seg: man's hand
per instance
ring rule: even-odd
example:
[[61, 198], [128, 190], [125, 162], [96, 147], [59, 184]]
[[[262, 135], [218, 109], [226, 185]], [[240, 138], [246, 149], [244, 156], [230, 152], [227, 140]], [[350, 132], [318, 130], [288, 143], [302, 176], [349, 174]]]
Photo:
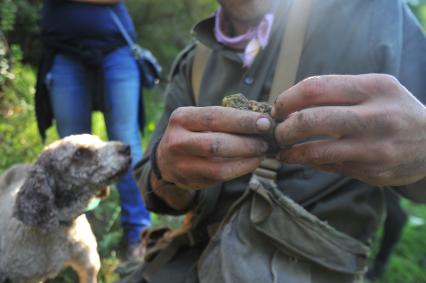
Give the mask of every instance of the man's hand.
[[267, 143], [254, 135], [272, 131], [272, 123], [268, 115], [229, 108], [214, 106], [210, 107], [182, 107], [173, 112], [168, 125], [157, 149], [157, 164], [164, 180], [175, 184], [182, 189], [190, 189], [205, 188], [216, 183], [233, 179], [251, 172], [258, 167], [268, 148]]
[[363, 181], [372, 185], [383, 186], [396, 186], [414, 183], [426, 177], [426, 108], [394, 78], [388, 75], [374, 74], [351, 76], [335, 75], [315, 77], [304, 80], [279, 96], [273, 107], [272, 116], [280, 121], [275, 132], [275, 136], [281, 148], [278, 158], [287, 163], [300, 163], [326, 171], [337, 172]]

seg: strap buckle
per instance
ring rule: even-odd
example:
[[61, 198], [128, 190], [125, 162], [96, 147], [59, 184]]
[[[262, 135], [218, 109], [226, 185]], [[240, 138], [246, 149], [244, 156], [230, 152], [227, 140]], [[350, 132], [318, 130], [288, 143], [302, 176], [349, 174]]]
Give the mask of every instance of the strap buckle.
[[267, 158], [262, 161], [260, 165], [253, 173], [255, 175], [259, 177], [267, 179], [271, 181], [276, 181], [277, 177], [277, 173], [279, 169], [281, 166], [281, 162], [275, 159], [271, 158]]

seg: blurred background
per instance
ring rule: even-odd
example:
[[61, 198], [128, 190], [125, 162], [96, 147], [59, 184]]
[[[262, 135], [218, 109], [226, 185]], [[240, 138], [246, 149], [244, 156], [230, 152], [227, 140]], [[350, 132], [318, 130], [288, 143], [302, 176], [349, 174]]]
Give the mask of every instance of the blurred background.
[[[20, 162], [32, 162], [42, 149], [43, 145], [38, 134], [35, 121], [34, 106], [35, 79], [36, 69], [40, 54], [39, 19], [42, 0], [0, 0], [0, 173], [12, 164]], [[190, 40], [190, 30], [194, 23], [214, 12], [216, 8], [216, 0], [126, 0], [127, 4], [138, 33], [138, 41], [141, 45], [150, 49], [159, 59], [164, 69], [162, 83], [157, 89], [145, 91], [144, 96], [148, 118], [143, 140], [146, 145], [162, 110], [163, 104], [162, 90], [167, 82], [167, 75], [175, 56]], [[384, 276], [375, 282], [388, 283], [426, 283], [426, 207], [403, 201], [403, 205], [410, 217]], [[113, 271], [120, 263], [117, 252], [121, 235], [119, 220], [120, 210], [117, 193], [113, 190], [112, 196], [91, 214], [92, 223], [99, 242], [99, 250], [103, 261], [100, 282], [113, 282], [116, 277]], [[426, 0], [408, 0], [409, 5], [426, 31]], [[93, 113], [93, 132], [103, 138], [107, 139], [101, 113]], [[163, 224], [178, 225], [179, 219], [153, 215], [155, 225]], [[75, 282], [72, 273], [67, 270], [56, 282]], [[48, 143], [58, 138], [53, 126], [48, 132]], [[380, 238], [380, 232], [377, 237], [373, 251], [377, 249], [377, 243]]]

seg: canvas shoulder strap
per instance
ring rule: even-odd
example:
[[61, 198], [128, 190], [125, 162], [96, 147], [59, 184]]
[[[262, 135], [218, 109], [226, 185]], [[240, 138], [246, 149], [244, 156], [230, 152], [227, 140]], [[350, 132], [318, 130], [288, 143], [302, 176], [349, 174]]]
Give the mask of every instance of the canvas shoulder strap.
[[[284, 35], [282, 41], [277, 64], [269, 97], [269, 102], [272, 104], [282, 92], [290, 88], [295, 84], [301, 56], [303, 49], [304, 42], [313, 0], [295, 0], [292, 4]], [[254, 174], [270, 180], [275, 180], [277, 176], [277, 170], [281, 167], [281, 163], [277, 160], [272, 158], [265, 158], [260, 165], [254, 172]]]
[[289, 17], [281, 45], [277, 64], [269, 97], [269, 102], [273, 103], [280, 94], [291, 87], [295, 84], [301, 56], [303, 49], [304, 42], [313, 0], [294, 0], [291, 9], [289, 13]]
[[202, 78], [203, 80], [206, 64], [207, 66], [208, 59], [212, 51], [206, 46], [200, 42], [197, 42], [197, 45], [196, 45], [192, 67], [192, 79], [191, 77], [193, 95], [195, 103], [195, 105], [199, 105], [199, 100], [201, 88]]

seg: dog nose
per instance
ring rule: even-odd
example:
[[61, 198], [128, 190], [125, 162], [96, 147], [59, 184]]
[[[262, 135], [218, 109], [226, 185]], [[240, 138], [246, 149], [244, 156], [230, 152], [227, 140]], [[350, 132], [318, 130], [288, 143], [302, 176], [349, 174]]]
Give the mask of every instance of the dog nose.
[[126, 144], [124, 144], [119, 148], [118, 152], [121, 154], [126, 155], [130, 155], [130, 146]]

